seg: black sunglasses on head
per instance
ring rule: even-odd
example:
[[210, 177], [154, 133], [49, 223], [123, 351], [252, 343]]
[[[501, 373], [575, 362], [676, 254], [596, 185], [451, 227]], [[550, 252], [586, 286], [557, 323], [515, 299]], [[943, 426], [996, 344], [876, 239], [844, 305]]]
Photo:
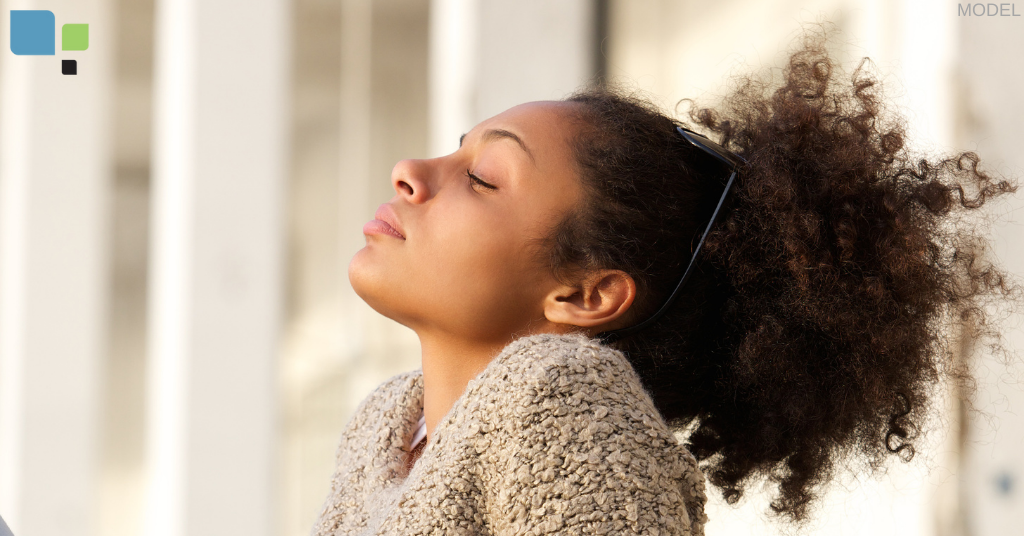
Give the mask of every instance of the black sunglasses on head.
[[676, 127], [677, 131], [690, 143], [716, 158], [728, 167], [730, 175], [722, 195], [715, 209], [684, 273], [676, 287], [665, 302], [654, 315], [636, 325], [616, 330], [602, 332], [596, 336], [607, 344], [639, 331], [652, 324], [667, 311], [688, 278], [696, 258], [705, 239], [708, 234], [733, 183], [737, 172], [737, 168], [748, 163], [746, 159], [729, 151], [706, 137], [683, 127]]
[[728, 150], [706, 137], [689, 129], [682, 127], [676, 127], [676, 130], [689, 142], [705, 151], [709, 154], [717, 158], [728, 166], [732, 170], [740, 166], [740, 164], [748, 164], [746, 159]]

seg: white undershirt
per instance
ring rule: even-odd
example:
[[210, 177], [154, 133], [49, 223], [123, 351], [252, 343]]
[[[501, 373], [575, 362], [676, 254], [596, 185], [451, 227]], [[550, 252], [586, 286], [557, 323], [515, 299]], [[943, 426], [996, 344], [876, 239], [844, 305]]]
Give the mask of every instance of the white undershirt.
[[418, 444], [426, 438], [427, 432], [425, 424], [425, 415], [422, 415], [419, 420], [417, 429], [413, 437], [410, 448], [410, 451], [416, 448]]

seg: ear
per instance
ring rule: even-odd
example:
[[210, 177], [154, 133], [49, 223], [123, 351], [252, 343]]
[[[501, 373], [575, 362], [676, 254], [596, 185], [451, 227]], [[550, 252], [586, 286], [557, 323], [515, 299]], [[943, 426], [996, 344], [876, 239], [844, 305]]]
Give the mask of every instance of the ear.
[[617, 329], [623, 317], [636, 297], [636, 285], [632, 277], [620, 270], [601, 270], [591, 274], [585, 280], [574, 286], [569, 285], [561, 286], [550, 293], [544, 300], [544, 316], [552, 323], [572, 325], [587, 328], [600, 326], [604, 329]]

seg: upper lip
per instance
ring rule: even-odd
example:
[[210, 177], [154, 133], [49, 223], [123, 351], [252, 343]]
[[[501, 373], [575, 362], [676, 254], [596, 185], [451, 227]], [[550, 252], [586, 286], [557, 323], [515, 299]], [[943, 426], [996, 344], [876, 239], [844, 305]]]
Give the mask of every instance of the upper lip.
[[405, 234], [403, 230], [396, 214], [392, 206], [388, 203], [384, 203], [379, 206], [374, 215], [375, 219], [380, 220], [386, 223], [390, 226], [404, 238], [405, 238]]

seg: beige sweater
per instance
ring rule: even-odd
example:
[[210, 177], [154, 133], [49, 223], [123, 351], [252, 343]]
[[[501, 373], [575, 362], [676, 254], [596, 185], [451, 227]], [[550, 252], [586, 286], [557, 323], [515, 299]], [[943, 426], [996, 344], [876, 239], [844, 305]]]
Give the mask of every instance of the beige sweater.
[[364, 400], [343, 432], [330, 492], [312, 533], [316, 536], [455, 534], [510, 535], [589, 534], [703, 535], [704, 478], [691, 454], [675, 440], [623, 354], [581, 334], [563, 335], [542, 334], [521, 338], [507, 345], [473, 381], [437, 426], [420, 458], [407, 475], [407, 450], [423, 408], [422, 370], [401, 374], [385, 382]]

